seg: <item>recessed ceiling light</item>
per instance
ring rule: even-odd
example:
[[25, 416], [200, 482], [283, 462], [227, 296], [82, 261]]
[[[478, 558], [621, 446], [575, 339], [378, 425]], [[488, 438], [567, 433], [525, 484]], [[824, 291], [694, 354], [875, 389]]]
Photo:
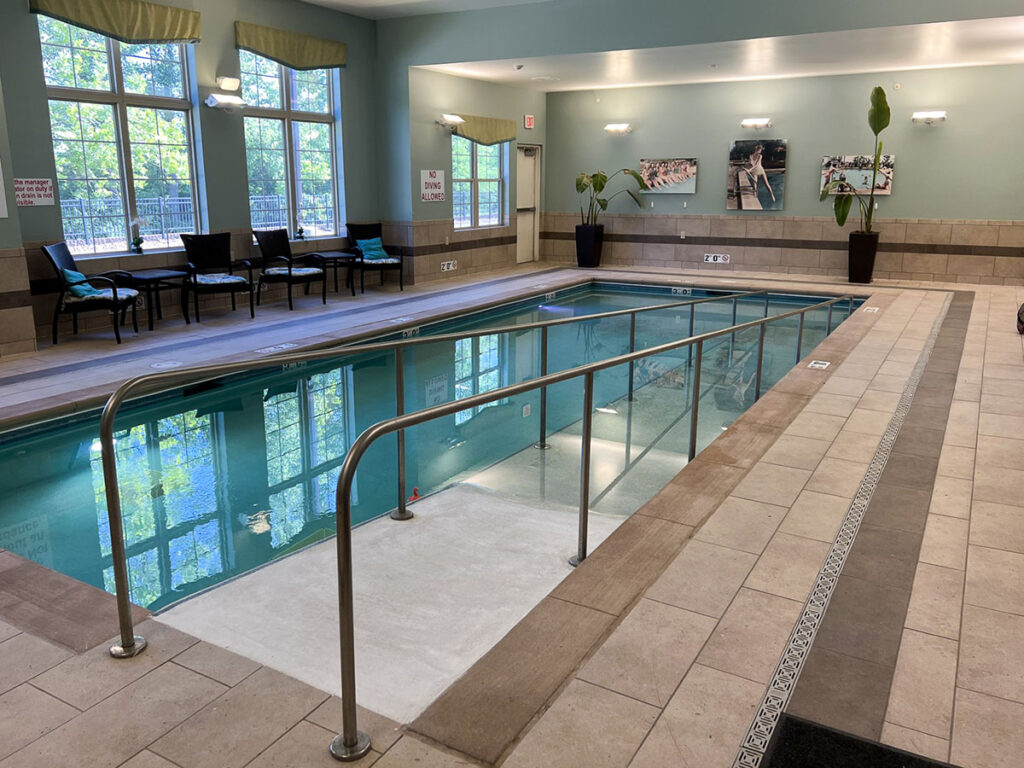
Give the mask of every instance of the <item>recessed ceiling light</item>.
[[707, 65], [707, 68], [713, 70], [717, 69], [719, 65], [716, 63], [711, 63]]
[[553, 76], [543, 75], [531, 77], [531, 80], [541, 82], [552, 82], [559, 81], [560, 78]]

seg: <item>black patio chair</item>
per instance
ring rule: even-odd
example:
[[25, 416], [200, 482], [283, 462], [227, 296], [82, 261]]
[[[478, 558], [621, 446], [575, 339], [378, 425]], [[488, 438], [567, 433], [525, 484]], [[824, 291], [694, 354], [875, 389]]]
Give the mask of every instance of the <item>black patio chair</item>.
[[[309, 294], [311, 283], [318, 280], [322, 283], [322, 303], [326, 305], [327, 291], [327, 280], [322, 257], [317, 253], [310, 253], [297, 256], [292, 255], [286, 229], [256, 230], [254, 233], [262, 255], [262, 270], [257, 286], [256, 303], [260, 305], [261, 291], [264, 283], [287, 282], [289, 310], [293, 310], [292, 284], [305, 284], [305, 294]], [[280, 262], [283, 266], [272, 266]], [[304, 263], [313, 266], [303, 266]]]
[[[188, 295], [192, 295], [196, 320], [200, 323], [200, 294], [230, 293], [232, 310], [237, 309], [236, 294], [243, 292], [249, 295], [250, 317], [255, 318], [253, 270], [251, 262], [246, 259], [231, 261], [230, 232], [207, 234], [180, 234], [188, 259], [187, 276], [183, 284], [182, 309], [187, 324], [189, 324]], [[234, 267], [244, 267], [249, 277], [233, 274]]]
[[117, 279], [126, 284], [131, 282], [131, 273], [123, 270], [114, 270], [78, 278], [72, 276], [67, 273], [82, 274], [64, 241], [49, 245], [45, 245], [41, 248], [57, 275], [61, 288], [56, 302], [53, 318], [52, 341], [55, 346], [58, 342], [59, 319], [62, 312], [71, 314], [74, 334], [78, 334], [78, 315], [82, 312], [100, 310], [110, 311], [113, 316], [113, 327], [116, 343], [121, 344], [119, 325], [124, 322], [129, 306], [131, 310], [133, 330], [138, 333], [136, 300], [139, 292], [124, 285], [118, 286]]
[[360, 293], [365, 291], [365, 272], [379, 270], [380, 274], [380, 284], [384, 285], [384, 272], [390, 270], [398, 270], [400, 290], [404, 290], [404, 249], [399, 246], [383, 245], [384, 250], [388, 256], [384, 258], [370, 258], [364, 255], [363, 250], [358, 246], [359, 241], [364, 241], [382, 238], [382, 225], [379, 221], [372, 223], [347, 223], [349, 246], [349, 251], [357, 257], [353, 263], [353, 269], [358, 270], [360, 275]]

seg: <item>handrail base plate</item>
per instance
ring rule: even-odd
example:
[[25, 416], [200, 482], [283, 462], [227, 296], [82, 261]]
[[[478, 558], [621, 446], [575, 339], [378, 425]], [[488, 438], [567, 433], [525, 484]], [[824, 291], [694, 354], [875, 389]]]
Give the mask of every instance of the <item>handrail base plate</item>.
[[132, 658], [142, 653], [147, 648], [147, 642], [145, 638], [135, 634], [133, 637], [134, 642], [130, 647], [126, 647], [120, 644], [116, 644], [110, 647], [109, 652], [112, 657], [117, 658]]
[[371, 750], [371, 740], [369, 735], [361, 731], [357, 731], [356, 744], [351, 747], [345, 746], [343, 735], [339, 735], [334, 738], [331, 743], [329, 749], [331, 756], [337, 760], [344, 762], [352, 762], [358, 760], [366, 755]]

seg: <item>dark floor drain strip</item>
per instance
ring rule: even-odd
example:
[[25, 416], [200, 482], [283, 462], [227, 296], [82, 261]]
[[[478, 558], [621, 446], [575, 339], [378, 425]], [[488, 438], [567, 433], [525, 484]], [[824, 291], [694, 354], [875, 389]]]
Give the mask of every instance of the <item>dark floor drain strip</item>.
[[[733, 764], [733, 768], [760, 768], [801, 673], [865, 514], [913, 401], [946, 320], [953, 298], [952, 294], [947, 299], [932, 329], [900, 399], [899, 403], [885, 431], [816, 580], [802, 614], [797, 622], [761, 703]], [[959, 293], [956, 298], [973, 297], [971, 293]]]

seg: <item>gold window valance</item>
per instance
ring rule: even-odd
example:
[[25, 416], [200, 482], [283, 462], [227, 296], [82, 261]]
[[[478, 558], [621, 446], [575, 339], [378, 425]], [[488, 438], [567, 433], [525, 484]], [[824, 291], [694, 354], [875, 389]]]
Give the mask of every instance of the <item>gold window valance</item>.
[[459, 114], [465, 122], [454, 126], [454, 132], [458, 135], [483, 145], [492, 145], [514, 140], [516, 139], [516, 122], [512, 120]]
[[30, 0], [30, 10], [110, 37], [125, 43], [198, 43], [201, 37], [200, 14], [196, 11], [137, 0]]
[[296, 70], [310, 70], [345, 66], [347, 49], [346, 44], [241, 21], [235, 21], [236, 48], [247, 50]]

